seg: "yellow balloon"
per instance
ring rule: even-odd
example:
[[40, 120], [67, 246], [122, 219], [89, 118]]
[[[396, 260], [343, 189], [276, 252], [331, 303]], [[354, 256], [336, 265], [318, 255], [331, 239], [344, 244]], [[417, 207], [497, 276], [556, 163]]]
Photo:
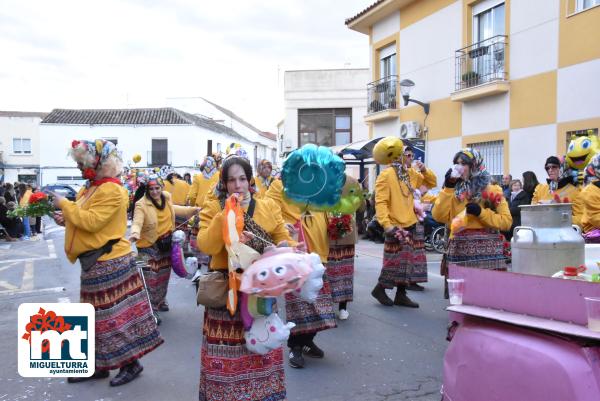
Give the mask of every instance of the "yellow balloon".
[[132, 159], [134, 163], [137, 163], [141, 161], [141, 155], [139, 154], [135, 154]]

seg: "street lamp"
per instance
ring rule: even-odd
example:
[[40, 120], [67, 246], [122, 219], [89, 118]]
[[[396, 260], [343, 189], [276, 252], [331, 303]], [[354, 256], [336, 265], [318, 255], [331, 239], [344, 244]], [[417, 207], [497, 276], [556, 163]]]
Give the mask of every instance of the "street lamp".
[[423, 107], [426, 115], [430, 114], [429, 113], [430, 105], [429, 103], [424, 103], [420, 101], [410, 98], [410, 92], [415, 85], [414, 81], [407, 79], [405, 79], [400, 82], [400, 89], [402, 96], [404, 100], [404, 106], [407, 106], [409, 102], [415, 103]]

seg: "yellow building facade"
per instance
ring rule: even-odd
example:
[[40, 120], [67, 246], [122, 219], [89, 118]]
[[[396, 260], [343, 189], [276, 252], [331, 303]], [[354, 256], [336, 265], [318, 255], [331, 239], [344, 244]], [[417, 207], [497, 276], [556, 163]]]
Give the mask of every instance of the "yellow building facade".
[[[400, 135], [403, 123], [414, 121], [422, 128], [420, 137], [426, 139], [427, 163], [439, 176], [443, 176], [457, 150], [470, 144], [483, 152], [490, 173], [497, 175], [511, 173], [516, 179], [526, 170], [533, 170], [542, 181], [546, 176], [543, 166], [548, 155], [564, 155], [568, 137], [578, 131], [591, 129], [596, 135], [600, 126], [600, 0], [379, 0], [346, 21], [347, 28], [369, 35], [371, 83], [367, 83], [368, 111], [364, 118], [369, 127], [369, 137]], [[425, 115], [424, 108], [413, 103], [404, 106], [399, 83], [406, 79], [415, 82], [409, 97], [430, 104], [430, 113]]]

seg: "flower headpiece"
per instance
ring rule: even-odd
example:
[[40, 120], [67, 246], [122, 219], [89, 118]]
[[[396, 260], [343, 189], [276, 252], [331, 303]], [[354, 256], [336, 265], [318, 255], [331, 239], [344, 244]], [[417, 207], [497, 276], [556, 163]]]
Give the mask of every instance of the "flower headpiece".
[[164, 183], [162, 178], [158, 175], [154, 174], [150, 174], [146, 179], [146, 183], [147, 187], [153, 186], [157, 185], [161, 187], [164, 187]]
[[79, 164], [83, 172], [83, 177], [89, 180], [96, 180], [99, 170], [111, 159], [116, 162], [114, 170], [118, 170], [111, 173], [110, 176], [117, 176], [121, 173], [122, 159], [120, 153], [112, 142], [102, 139], [96, 139], [95, 141], [81, 140], [73, 140], [68, 154]]

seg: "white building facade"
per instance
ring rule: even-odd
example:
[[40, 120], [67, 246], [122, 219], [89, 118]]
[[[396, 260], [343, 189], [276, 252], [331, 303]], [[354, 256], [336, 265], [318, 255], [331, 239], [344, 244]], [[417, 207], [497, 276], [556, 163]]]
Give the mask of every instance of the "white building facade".
[[13, 183], [17, 181], [33, 184], [39, 184], [40, 148], [40, 144], [39, 123], [48, 113], [26, 112], [0, 111], [0, 183], [5, 182]]
[[370, 78], [370, 70], [364, 69], [300, 70], [296, 71], [286, 71], [284, 77], [284, 99], [285, 115], [283, 123], [278, 125], [278, 132], [280, 136], [280, 157], [308, 143], [326, 146], [334, 146], [347, 144], [368, 138], [368, 128], [363, 118], [367, 113], [367, 93], [365, 83]]
[[[207, 154], [214, 152], [219, 147], [225, 148], [229, 143], [240, 143], [244, 149], [252, 149], [255, 144], [232, 129], [207, 119], [192, 115], [173, 108], [158, 108], [154, 109], [75, 110], [55, 109], [40, 124], [40, 156], [39, 160], [40, 178], [42, 185], [56, 183], [83, 182], [81, 176], [73, 161], [67, 154], [72, 140], [77, 139], [91, 140], [101, 138], [114, 142], [122, 153], [125, 164], [135, 168], [158, 167], [168, 164], [172, 166], [182, 175], [187, 172], [194, 174], [198, 172], [197, 167]], [[141, 155], [142, 159], [139, 163], [133, 163], [132, 159], [135, 154]], [[248, 151], [250, 159], [254, 164], [254, 155]]]

